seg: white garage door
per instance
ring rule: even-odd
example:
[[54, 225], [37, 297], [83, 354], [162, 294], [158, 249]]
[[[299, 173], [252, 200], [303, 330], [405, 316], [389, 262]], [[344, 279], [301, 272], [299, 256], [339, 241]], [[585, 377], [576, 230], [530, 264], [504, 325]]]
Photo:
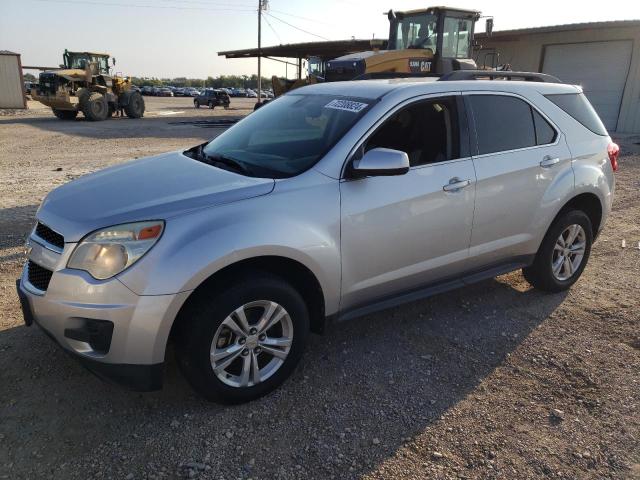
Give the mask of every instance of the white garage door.
[[552, 45], [545, 47], [543, 66], [543, 72], [558, 76], [563, 82], [580, 85], [598, 113], [607, 129], [611, 131], [615, 131], [625, 85], [628, 73], [632, 50], [632, 41], [611, 41], [609, 42], [600, 42]]

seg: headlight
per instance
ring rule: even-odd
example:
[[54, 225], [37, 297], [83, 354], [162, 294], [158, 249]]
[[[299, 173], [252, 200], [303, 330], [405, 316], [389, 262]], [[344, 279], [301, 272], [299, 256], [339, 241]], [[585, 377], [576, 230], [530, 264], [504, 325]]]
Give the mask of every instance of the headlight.
[[110, 278], [126, 269], [148, 252], [161, 236], [164, 228], [164, 221], [150, 221], [118, 225], [93, 232], [83, 239], [76, 247], [67, 265], [68, 268], [83, 270], [88, 272], [95, 278], [101, 280]]

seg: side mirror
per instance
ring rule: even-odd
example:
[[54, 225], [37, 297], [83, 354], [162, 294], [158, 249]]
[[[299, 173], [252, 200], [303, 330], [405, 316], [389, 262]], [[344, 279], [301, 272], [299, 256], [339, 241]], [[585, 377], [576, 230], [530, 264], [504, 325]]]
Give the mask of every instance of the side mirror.
[[408, 172], [410, 167], [408, 156], [405, 152], [384, 148], [376, 148], [366, 152], [361, 159], [353, 161], [350, 170], [352, 178], [360, 178], [368, 176], [389, 176], [402, 175]]

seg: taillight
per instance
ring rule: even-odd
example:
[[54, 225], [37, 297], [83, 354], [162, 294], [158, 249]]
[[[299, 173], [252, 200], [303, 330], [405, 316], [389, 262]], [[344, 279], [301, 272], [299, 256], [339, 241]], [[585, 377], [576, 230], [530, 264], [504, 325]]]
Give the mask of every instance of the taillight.
[[619, 146], [615, 143], [611, 142], [608, 146], [607, 152], [608, 152], [609, 159], [611, 163], [613, 171], [617, 171], [618, 167], [618, 162], [619, 150], [620, 152]]

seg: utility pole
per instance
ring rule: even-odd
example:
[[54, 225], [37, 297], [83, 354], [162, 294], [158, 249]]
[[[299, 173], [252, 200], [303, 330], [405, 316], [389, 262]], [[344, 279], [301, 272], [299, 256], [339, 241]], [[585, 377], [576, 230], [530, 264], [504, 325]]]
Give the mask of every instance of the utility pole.
[[266, 8], [267, 4], [267, 0], [258, 0], [258, 68], [257, 89], [258, 103], [261, 103], [261, 20], [262, 10]]

